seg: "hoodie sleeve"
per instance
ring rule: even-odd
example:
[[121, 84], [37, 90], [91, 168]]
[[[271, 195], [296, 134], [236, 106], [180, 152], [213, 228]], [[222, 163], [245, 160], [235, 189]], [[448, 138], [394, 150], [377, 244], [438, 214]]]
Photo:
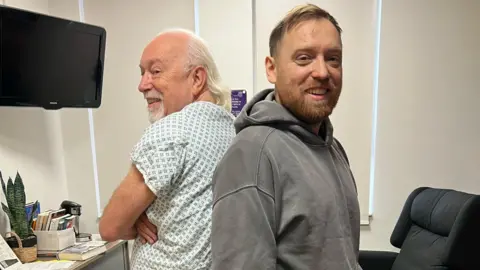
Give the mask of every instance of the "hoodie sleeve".
[[269, 160], [262, 152], [262, 146], [258, 143], [241, 139], [237, 137], [237, 139], [231, 146], [217, 167], [213, 180], [214, 203], [212, 221], [212, 244], [213, 270], [238, 269], [260, 269], [265, 270], [276, 269], [275, 218], [275, 211], [273, 191], [273, 174]]

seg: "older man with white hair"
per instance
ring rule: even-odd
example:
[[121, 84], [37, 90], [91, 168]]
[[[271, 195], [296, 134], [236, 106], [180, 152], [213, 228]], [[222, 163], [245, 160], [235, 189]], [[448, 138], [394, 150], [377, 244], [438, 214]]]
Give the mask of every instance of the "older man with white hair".
[[[136, 239], [131, 260], [133, 269], [211, 269], [211, 252], [210, 243], [212, 200], [212, 177], [216, 166], [228, 148], [235, 135], [233, 116], [229, 111], [230, 105], [230, 90], [222, 86], [220, 76], [215, 63], [205, 43], [197, 36], [187, 30], [169, 30], [160, 34], [147, 45], [143, 52], [140, 62], [141, 79], [138, 89], [146, 99], [151, 123], [133, 150], [131, 156], [132, 165], [127, 175], [113, 194], [105, 209], [99, 225], [100, 234], [104, 240], [111, 241], [119, 239]], [[150, 244], [143, 244], [146, 239]]]

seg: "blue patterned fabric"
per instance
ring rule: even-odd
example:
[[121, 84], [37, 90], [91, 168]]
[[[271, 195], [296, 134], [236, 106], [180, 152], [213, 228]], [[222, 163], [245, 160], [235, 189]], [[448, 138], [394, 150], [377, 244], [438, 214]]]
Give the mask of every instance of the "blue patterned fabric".
[[152, 124], [145, 132], [141, 139], [134, 148], [131, 155], [132, 161], [143, 175], [147, 185], [157, 196], [157, 200], [147, 209], [147, 215], [152, 223], [158, 227], [158, 241], [152, 245], [148, 244], [142, 245], [139, 240], [135, 240], [131, 262], [133, 269], [141, 270], [160, 269], [178, 270], [211, 269], [211, 252], [210, 243], [212, 200], [212, 192], [211, 187], [213, 173], [217, 164], [225, 153], [235, 135], [233, 123], [234, 116], [221, 107], [209, 102], [194, 102], [179, 112], [170, 115]]

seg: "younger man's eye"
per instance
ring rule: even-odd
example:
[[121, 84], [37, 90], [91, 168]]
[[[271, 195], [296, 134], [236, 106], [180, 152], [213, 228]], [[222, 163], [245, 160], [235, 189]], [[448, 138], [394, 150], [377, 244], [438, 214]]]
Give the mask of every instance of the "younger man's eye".
[[309, 60], [309, 57], [306, 55], [302, 55], [298, 57], [297, 56], [297, 60], [301, 61], [305, 61]]
[[312, 60], [310, 56], [306, 55], [301, 55], [297, 57], [295, 62], [299, 65], [303, 66], [304, 65], [308, 65], [311, 61]]

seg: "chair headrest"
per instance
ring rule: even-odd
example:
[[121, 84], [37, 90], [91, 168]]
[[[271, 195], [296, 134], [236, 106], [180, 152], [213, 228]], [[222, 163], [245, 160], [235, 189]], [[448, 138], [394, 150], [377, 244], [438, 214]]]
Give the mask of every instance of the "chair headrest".
[[414, 198], [411, 209], [410, 216], [412, 222], [421, 227], [436, 234], [443, 236], [448, 236], [454, 224], [458, 214], [468, 200], [471, 199], [474, 195], [458, 191], [446, 189], [441, 189], [427, 188], [422, 191]]

